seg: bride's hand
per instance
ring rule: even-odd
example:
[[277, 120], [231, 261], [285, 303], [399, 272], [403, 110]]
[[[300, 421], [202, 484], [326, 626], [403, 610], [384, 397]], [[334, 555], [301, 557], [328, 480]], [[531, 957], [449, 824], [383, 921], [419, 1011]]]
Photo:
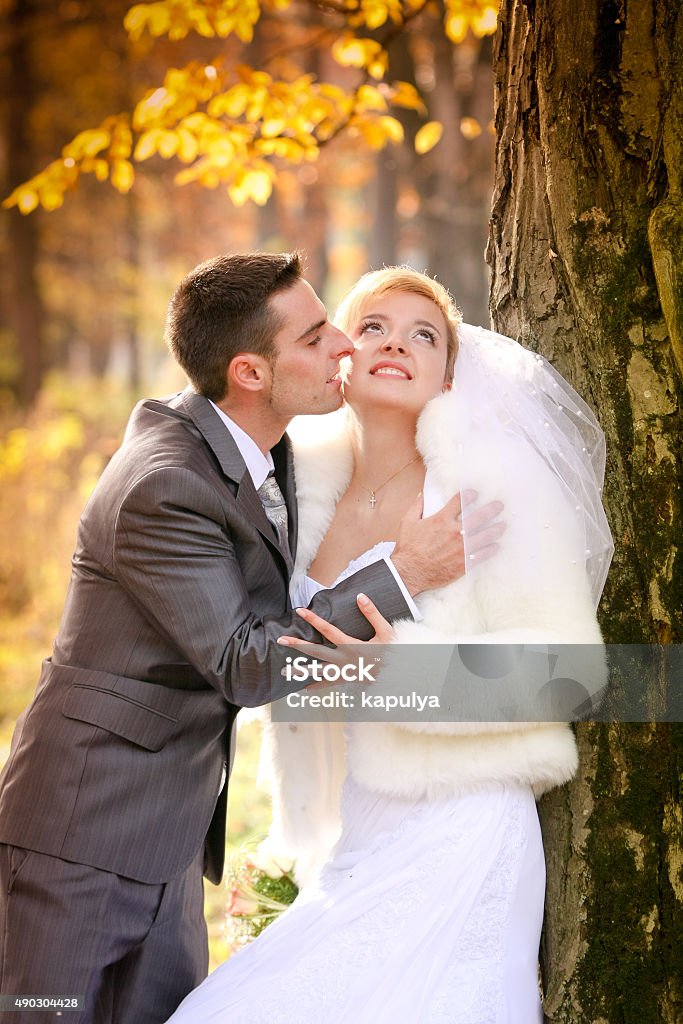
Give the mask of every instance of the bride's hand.
[[[298, 614], [324, 637], [338, 648], [345, 645], [382, 644], [391, 642], [394, 638], [394, 632], [390, 622], [383, 617], [373, 602], [365, 594], [358, 594], [357, 601], [359, 609], [376, 632], [370, 641], [362, 641], [345, 633], [306, 607], [297, 609]], [[280, 645], [296, 648], [321, 660], [343, 664], [349, 661], [348, 655], [323, 645], [311, 643], [302, 639], [290, 636], [280, 636], [277, 641]]]

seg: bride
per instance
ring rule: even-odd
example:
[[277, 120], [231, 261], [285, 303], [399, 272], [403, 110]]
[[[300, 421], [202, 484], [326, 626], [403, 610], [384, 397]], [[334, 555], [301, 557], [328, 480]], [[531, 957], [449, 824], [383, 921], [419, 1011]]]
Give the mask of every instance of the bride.
[[[545, 869], [535, 797], [572, 777], [578, 761], [571, 727], [561, 722], [420, 721], [270, 723], [266, 732], [273, 764], [274, 816], [267, 847], [274, 855], [296, 856], [301, 893], [286, 913], [189, 995], [170, 1020], [174, 1024], [213, 1022], [312, 1024], [399, 1022], [476, 1024], [531, 1024], [542, 1021], [537, 958], [543, 914]], [[601, 645], [595, 610], [611, 557], [611, 540], [599, 496], [605, 456], [602, 433], [589, 409], [546, 361], [500, 335], [464, 325], [448, 292], [431, 278], [405, 268], [388, 268], [365, 275], [342, 302], [335, 321], [356, 346], [343, 374], [346, 409], [329, 416], [327, 432], [302, 421], [294, 432], [300, 540], [292, 587], [294, 604], [306, 606], [316, 591], [392, 552], [402, 518], [411, 505], [429, 515], [459, 490], [470, 511], [480, 502], [501, 500], [507, 527], [497, 542], [481, 545], [464, 512], [463, 527], [468, 571], [448, 587], [418, 596], [415, 620], [388, 625], [362, 595], [358, 602], [384, 644], [439, 644], [544, 644]], [[603, 661], [590, 674], [583, 663], [575, 669], [588, 696], [603, 686]], [[300, 611], [333, 644], [353, 641], [302, 607]], [[411, 680], [415, 690], [431, 686], [419, 673]]]

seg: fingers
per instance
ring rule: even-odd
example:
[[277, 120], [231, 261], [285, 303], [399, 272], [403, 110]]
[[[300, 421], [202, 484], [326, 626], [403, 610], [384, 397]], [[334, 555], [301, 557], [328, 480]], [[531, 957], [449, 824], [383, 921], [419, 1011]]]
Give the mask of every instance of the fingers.
[[440, 511], [435, 514], [432, 518], [439, 517], [450, 520], [452, 517], [459, 518], [462, 512], [462, 509], [476, 500], [479, 493], [472, 489], [466, 489], [461, 492], [457, 492], [443, 507]]
[[302, 653], [318, 660], [329, 662], [336, 661], [337, 653], [335, 648], [331, 648], [321, 644], [316, 644], [296, 637], [284, 636], [275, 641], [280, 645], [289, 648], [293, 648]]
[[479, 564], [485, 561], [494, 555], [498, 551], [500, 546], [496, 543], [491, 543], [484, 547], [470, 552], [469, 556], [470, 564]]
[[360, 610], [373, 628], [375, 632], [374, 641], [387, 642], [393, 635], [393, 629], [390, 623], [384, 618], [375, 605], [366, 595], [361, 593], [357, 598], [357, 602]]
[[463, 518], [463, 529], [467, 531], [471, 534], [490, 525], [490, 522], [503, 511], [504, 507], [503, 503], [499, 501], [492, 501]]
[[420, 520], [423, 515], [423, 507], [424, 505], [423, 494], [421, 491], [408, 508], [404, 516], [405, 519]]
[[354, 639], [343, 632], [323, 618], [307, 608], [296, 608], [297, 614], [314, 628], [324, 637], [332, 643], [336, 645], [347, 643], [353, 643]]
[[507, 524], [502, 522], [497, 522], [475, 531], [471, 531], [468, 527], [465, 527], [465, 543], [467, 548], [470, 552], [474, 552], [486, 546], [499, 540], [507, 528]]

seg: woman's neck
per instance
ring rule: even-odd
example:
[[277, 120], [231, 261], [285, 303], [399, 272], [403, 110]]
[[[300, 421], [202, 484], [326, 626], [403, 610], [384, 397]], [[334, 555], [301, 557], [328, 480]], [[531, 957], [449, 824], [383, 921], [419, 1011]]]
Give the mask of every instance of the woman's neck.
[[400, 470], [418, 456], [415, 440], [416, 419], [398, 411], [395, 415], [383, 408], [375, 415], [360, 417], [351, 412], [354, 465], [352, 483], [370, 490], [380, 487], [384, 481]]

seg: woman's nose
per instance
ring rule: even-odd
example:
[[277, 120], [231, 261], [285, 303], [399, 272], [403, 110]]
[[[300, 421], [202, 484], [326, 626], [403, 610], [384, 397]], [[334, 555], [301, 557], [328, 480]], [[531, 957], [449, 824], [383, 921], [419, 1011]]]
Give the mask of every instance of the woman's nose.
[[402, 353], [405, 353], [406, 347], [401, 339], [390, 336], [388, 336], [384, 341], [382, 345], [382, 351], [394, 351]]

